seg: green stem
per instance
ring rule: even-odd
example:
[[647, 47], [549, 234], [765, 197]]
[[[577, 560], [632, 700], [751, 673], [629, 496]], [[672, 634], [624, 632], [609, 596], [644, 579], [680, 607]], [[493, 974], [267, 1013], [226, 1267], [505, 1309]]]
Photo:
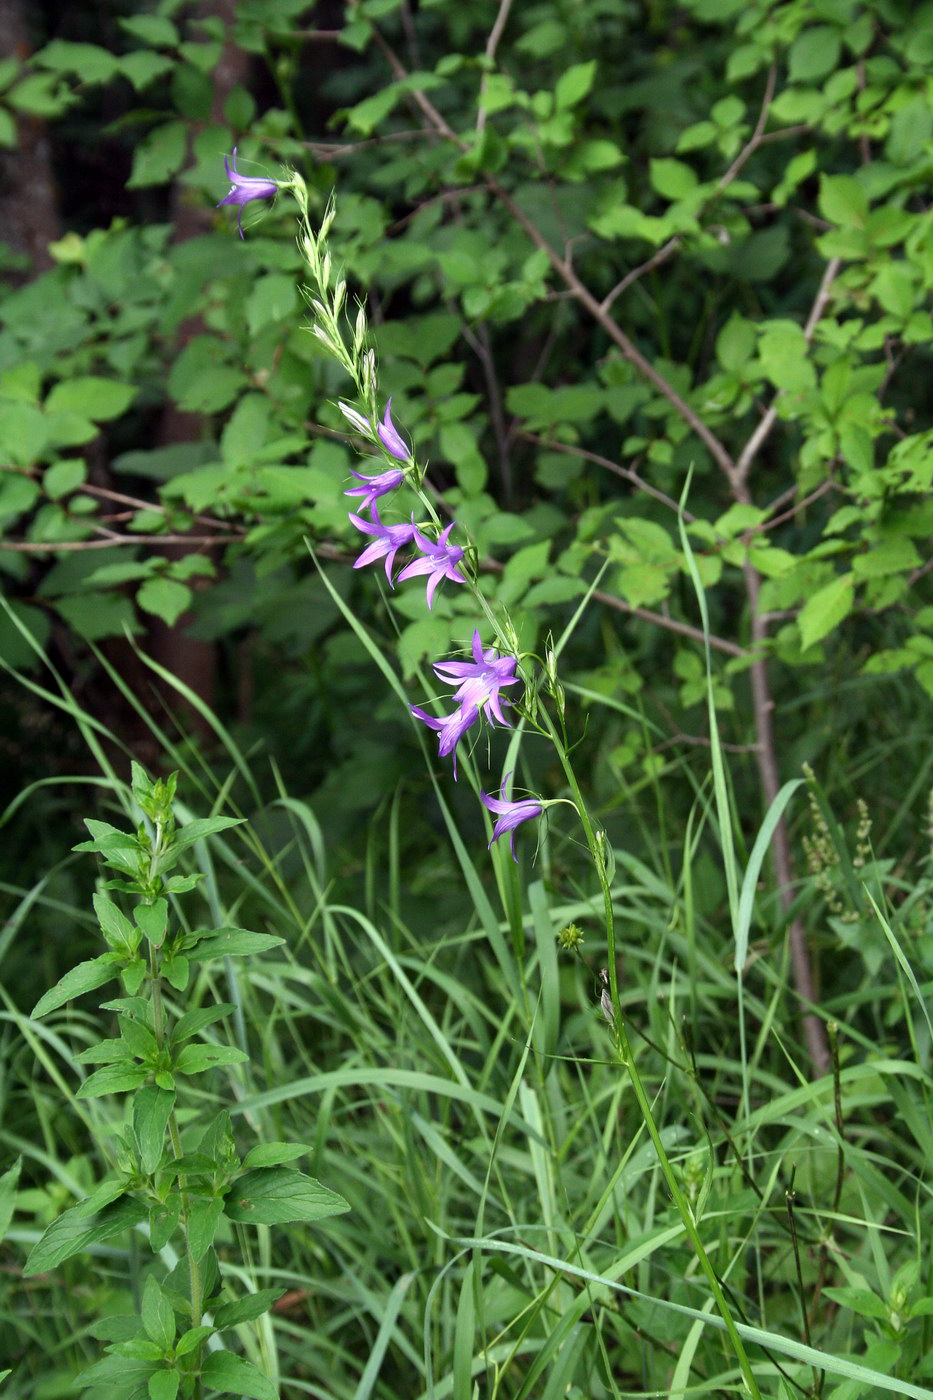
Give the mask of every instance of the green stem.
[[627, 1072], [644, 1122], [655, 1149], [661, 1170], [726, 1327], [749, 1394], [755, 1400], [761, 1400], [760, 1392], [748, 1357], [718, 1277], [703, 1244], [691, 1206], [680, 1186], [655, 1121], [648, 1096], [638, 1071], [622, 1015], [619, 995], [614, 918], [610, 881], [607, 874], [603, 839], [595, 831], [563, 741], [547, 712], [542, 709], [540, 713], [547, 727], [571, 789], [602, 889], [607, 937], [607, 956], [610, 991], [614, 1015], [614, 1032], [620, 1060]]
[[[192, 1316], [191, 1327], [200, 1326], [202, 1313], [202, 1282], [200, 1268], [193, 1256], [191, 1248], [189, 1220], [189, 1198], [183, 1181], [180, 1177], [178, 1184], [183, 1207], [183, 1223], [188, 1262]], [[150, 944], [149, 952], [151, 997], [154, 1036], [159, 1050], [163, 1048], [165, 1033], [165, 1016], [162, 998], [159, 950]], [[150, 888], [155, 888], [158, 861], [164, 850], [165, 831], [162, 821], [156, 821], [149, 872]], [[173, 1155], [177, 1161], [184, 1152], [174, 1103], [167, 1124]], [[200, 1394], [200, 1380], [195, 1393]]]

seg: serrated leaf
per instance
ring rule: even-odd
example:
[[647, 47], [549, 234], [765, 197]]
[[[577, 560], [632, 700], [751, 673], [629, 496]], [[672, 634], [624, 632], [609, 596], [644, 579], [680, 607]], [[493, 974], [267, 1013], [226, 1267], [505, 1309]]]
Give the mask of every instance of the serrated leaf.
[[253, 1224], [277, 1224], [319, 1220], [350, 1210], [349, 1204], [343, 1198], [314, 1179], [284, 1167], [254, 1169], [237, 1180], [230, 1189], [224, 1209], [228, 1219]]
[[223, 1394], [248, 1397], [252, 1400], [279, 1400], [277, 1389], [254, 1365], [243, 1358], [229, 1352], [214, 1352], [209, 1355], [203, 1365], [201, 1374], [203, 1381], [217, 1389]]
[[51, 1270], [69, 1258], [85, 1249], [89, 1244], [106, 1240], [123, 1231], [131, 1228], [146, 1217], [146, 1208], [134, 1198], [124, 1197], [95, 1217], [87, 1218], [82, 1215], [80, 1206], [73, 1207], [57, 1218], [45, 1231], [28, 1256], [24, 1270], [26, 1278]]
[[121, 959], [115, 953], [106, 953], [95, 959], [86, 961], [69, 970], [56, 985], [41, 998], [30, 1014], [30, 1019], [38, 1019], [70, 1000], [102, 985], [119, 975]]
[[158, 1361], [146, 1361], [120, 1356], [108, 1356], [78, 1375], [74, 1383], [78, 1389], [85, 1389], [106, 1385], [119, 1387], [119, 1391], [98, 1391], [98, 1394], [118, 1394], [122, 1398], [138, 1391], [161, 1366]]
[[818, 642], [842, 622], [853, 608], [855, 580], [852, 574], [841, 574], [814, 594], [803, 607], [798, 618], [803, 652]]

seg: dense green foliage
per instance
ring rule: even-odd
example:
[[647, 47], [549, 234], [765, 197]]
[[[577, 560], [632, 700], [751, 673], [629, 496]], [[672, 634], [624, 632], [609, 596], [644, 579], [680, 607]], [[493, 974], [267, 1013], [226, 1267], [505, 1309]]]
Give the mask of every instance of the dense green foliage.
[[[931, 1024], [933, 913], [928, 822], [933, 424], [929, 418], [933, 7], [885, 0], [477, 0], [470, 4], [256, 0], [227, 7], [77, 7], [0, 69], [0, 140], [11, 146], [44, 123], [65, 201], [45, 271], [8, 249], [0, 308], [0, 711], [6, 800], [3, 931], [5, 1152], [23, 1156], [0, 1320], [10, 1395], [54, 1397], [100, 1355], [91, 1322], [144, 1305], [138, 1242], [98, 1238], [97, 1271], [75, 1255], [23, 1286], [27, 1250], [106, 1176], [121, 1104], [76, 1090], [72, 1048], [99, 1034], [80, 1005], [29, 1024], [28, 1008], [90, 949], [92, 872], [71, 851], [84, 816], [134, 815], [128, 755], [183, 772], [191, 810], [247, 815], [250, 827], [193, 842], [205, 926], [264, 928], [285, 946], [195, 981], [192, 993], [235, 1008], [230, 1044], [253, 1061], [216, 1074], [189, 1113], [193, 1145], [225, 1102], [263, 1139], [311, 1144], [311, 1171], [347, 1196], [351, 1212], [309, 1234], [221, 1234], [217, 1259], [234, 1291], [289, 1290], [270, 1321], [237, 1320], [235, 1344], [285, 1395], [537, 1397], [739, 1393], [741, 1369], [675, 1202], [684, 1193], [764, 1395], [933, 1395]], [[531, 792], [566, 797], [567, 774], [534, 733], [481, 742], [456, 789], [405, 710], [437, 692], [429, 663], [467, 649], [478, 611], [468, 590], [384, 589], [381, 571], [358, 571], [346, 487], [365, 447], [336, 406], [355, 386], [316, 336], [290, 198], [246, 206], [239, 240], [222, 167], [234, 148], [243, 174], [305, 180], [317, 218], [337, 195], [327, 251], [367, 310], [381, 396], [412, 443], [432, 509], [470, 534], [482, 600], [511, 614], [522, 652], [559, 651], [562, 690], [542, 683], [542, 706], [565, 702], [576, 774], [606, 839], [624, 1021], [677, 1182], [672, 1190], [598, 1005], [606, 944], [598, 888], [578, 830], [557, 806], [512, 862], [487, 855], [477, 789], [508, 751]], [[0, 1224], [9, 1224], [17, 1180], [0, 1182]]]

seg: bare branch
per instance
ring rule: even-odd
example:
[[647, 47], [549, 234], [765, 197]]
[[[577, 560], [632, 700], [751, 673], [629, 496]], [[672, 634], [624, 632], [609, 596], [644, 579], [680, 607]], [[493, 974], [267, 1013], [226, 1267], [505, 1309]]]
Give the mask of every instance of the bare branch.
[[[586, 449], [554, 440], [544, 438], [526, 431], [520, 431], [515, 435], [523, 440], [531, 442], [546, 449], [577, 457], [600, 466], [634, 485], [639, 490], [667, 506], [676, 514], [679, 509], [679, 503], [645, 481], [633, 470], [622, 466], [616, 462]], [[684, 517], [689, 524], [697, 518], [685, 510]]]
[[[485, 58], [490, 68], [507, 22], [513, 0], [500, 0], [499, 10], [487, 40], [485, 51]], [[487, 86], [488, 74], [488, 69], [483, 74], [480, 91], [476, 128], [477, 134], [481, 134], [485, 126], [487, 115], [483, 102]]]
[[650, 259], [633, 269], [614, 286], [600, 304], [601, 311], [608, 312], [615, 300], [636, 281], [668, 260], [679, 247], [681, 241], [679, 235], [675, 235], [654, 254]]

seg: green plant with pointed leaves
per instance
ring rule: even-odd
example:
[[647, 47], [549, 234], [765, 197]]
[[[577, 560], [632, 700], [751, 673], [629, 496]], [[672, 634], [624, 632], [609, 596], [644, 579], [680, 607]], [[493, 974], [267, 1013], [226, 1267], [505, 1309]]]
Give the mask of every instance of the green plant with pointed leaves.
[[[221, 1272], [214, 1244], [222, 1227], [314, 1222], [349, 1209], [343, 1197], [288, 1165], [307, 1150], [303, 1144], [260, 1142], [242, 1155], [225, 1109], [203, 1124], [183, 1101], [191, 1077], [247, 1061], [247, 1053], [220, 1036], [221, 1023], [236, 1009], [229, 1003], [183, 1006], [196, 984], [193, 969], [213, 959], [261, 954], [285, 941], [274, 935], [234, 927], [190, 928], [173, 916], [173, 900], [193, 889], [203, 875], [175, 873], [193, 843], [239, 824], [238, 819], [220, 816], [175, 825], [176, 775], [152, 782], [134, 762], [131, 791], [144, 819], [133, 833], [93, 819], [86, 822], [92, 838], [75, 849], [98, 854], [112, 875], [92, 898], [106, 952], [73, 967], [37, 1004], [31, 1016], [38, 1020], [77, 997], [119, 979], [123, 994], [103, 1002], [100, 1010], [116, 1017], [117, 1033], [90, 1044], [75, 1057], [78, 1063], [96, 1066], [78, 1090], [78, 1099], [128, 1094], [129, 1109], [111, 1144], [112, 1169], [90, 1194], [49, 1224], [25, 1263], [27, 1276], [54, 1271], [71, 1257], [129, 1231], [148, 1242], [156, 1261], [142, 1286], [138, 1314], [105, 1319], [95, 1331], [109, 1342], [106, 1355], [78, 1378], [85, 1391], [156, 1400], [198, 1400], [213, 1393], [277, 1400], [277, 1386], [252, 1362], [225, 1348], [224, 1331], [263, 1315], [280, 1295], [274, 1288], [233, 1297]], [[112, 895], [136, 901], [130, 919]], [[160, 1265], [170, 1246], [177, 1263], [169, 1270]]]

